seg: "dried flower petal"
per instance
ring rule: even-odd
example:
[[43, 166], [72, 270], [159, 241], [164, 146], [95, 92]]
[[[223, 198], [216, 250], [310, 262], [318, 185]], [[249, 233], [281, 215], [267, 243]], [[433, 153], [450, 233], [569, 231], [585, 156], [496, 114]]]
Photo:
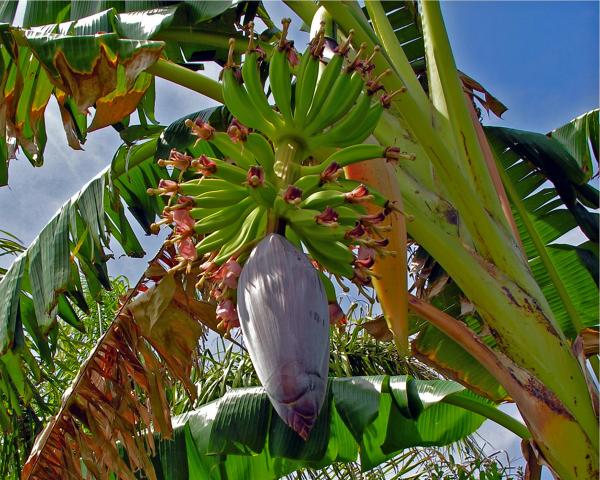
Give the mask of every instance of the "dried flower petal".
[[350, 203], [358, 203], [369, 200], [373, 199], [373, 196], [369, 194], [369, 190], [364, 184], [360, 184], [360, 185], [353, 189], [352, 191], [345, 194], [345, 200]]
[[196, 248], [190, 236], [186, 236], [177, 243], [178, 252], [181, 257], [186, 260], [191, 261], [196, 260], [197, 256]]
[[347, 324], [347, 318], [340, 306], [337, 302], [331, 302], [328, 304], [329, 314], [329, 321], [330, 325], [334, 325], [340, 327]]
[[332, 162], [320, 175], [322, 183], [332, 182], [336, 182], [338, 178], [343, 172], [342, 167], [336, 162]]
[[294, 205], [298, 205], [302, 199], [302, 190], [295, 186], [289, 185], [283, 195], [283, 198], [286, 203]]
[[216, 312], [216, 318], [221, 321], [225, 329], [229, 330], [240, 325], [237, 310], [234, 304], [231, 299], [227, 299], [220, 302], [217, 307]]
[[328, 207], [320, 214], [315, 216], [315, 220], [317, 224], [322, 225], [330, 226], [334, 226], [338, 225], [337, 220], [338, 222], [338, 216], [337, 212], [330, 207]]
[[251, 187], [255, 188], [259, 187], [263, 185], [265, 180], [265, 176], [264, 169], [260, 166], [251, 166], [247, 173], [247, 184]]
[[216, 162], [210, 159], [205, 155], [201, 155], [199, 158], [195, 159], [191, 162], [191, 166], [194, 168], [200, 173], [205, 176], [209, 176], [217, 171], [217, 167]]
[[190, 215], [189, 210], [185, 209], [178, 209], [173, 211], [172, 217], [174, 222], [176, 225], [175, 233], [183, 236], [192, 235], [194, 232], [195, 221]]
[[380, 212], [376, 214], [365, 215], [360, 217], [360, 223], [365, 226], [371, 226], [379, 224], [385, 220], [385, 216], [384, 212]]
[[236, 119], [234, 118], [231, 123], [227, 130], [227, 133], [233, 143], [244, 142], [247, 138], [250, 132], [248, 128], [242, 124]]
[[208, 140], [212, 139], [215, 131], [215, 128], [211, 126], [208, 122], [204, 122], [203, 120], [199, 119], [193, 122], [190, 118], [185, 121], [185, 125], [191, 129], [191, 133], [196, 136], [200, 139]]
[[366, 234], [366, 230], [360, 222], [357, 222], [356, 226], [352, 229], [346, 232], [345, 237], [346, 238], [352, 239], [356, 239], [360, 238]]

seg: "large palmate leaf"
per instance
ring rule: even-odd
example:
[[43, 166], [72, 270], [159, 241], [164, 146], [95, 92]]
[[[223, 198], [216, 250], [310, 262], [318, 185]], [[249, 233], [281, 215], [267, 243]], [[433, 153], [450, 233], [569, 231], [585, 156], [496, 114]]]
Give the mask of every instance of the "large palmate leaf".
[[[126, 215], [125, 207], [147, 233], [151, 233], [151, 225], [162, 212], [165, 203], [161, 197], [147, 195], [148, 187], [157, 187], [160, 180], [170, 178], [172, 173], [155, 163], [157, 158], [168, 158], [170, 148], [176, 148], [194, 155], [215, 154], [206, 144], [195, 146], [195, 138], [189, 135], [188, 128], [182, 126], [185, 118], [200, 118], [218, 123], [218, 118], [228, 114], [220, 108], [211, 108], [188, 116], [171, 124], [160, 137], [157, 131], [136, 126], [130, 127], [131, 141], [139, 143], [125, 143], [115, 153], [111, 166], [102, 171], [62, 207], [32, 243], [10, 267], [0, 281], [0, 360], [11, 359], [9, 372], [0, 369], [0, 402], [7, 412], [14, 413], [39, 375], [27, 361], [31, 356], [30, 348], [49, 366], [53, 366], [52, 351], [56, 346], [52, 338], [56, 338], [57, 317], [79, 329], [85, 328], [77, 313], [89, 311], [83, 293], [82, 277], [93, 299], [97, 297], [102, 289], [111, 289], [106, 264], [111, 255], [106, 252], [118, 243], [127, 256], [142, 257], [145, 253]], [[23, 392], [13, 383], [11, 371], [27, 379]], [[11, 251], [19, 252], [11, 242]]]
[[[12, 373], [16, 369], [26, 379], [27, 388], [38, 379], [37, 374], [25, 360], [30, 356], [31, 339], [39, 356], [51, 367], [52, 361], [50, 340], [57, 327], [56, 317], [82, 330], [84, 326], [76, 313], [77, 309], [87, 311], [80, 278], [84, 277], [91, 295], [96, 298], [101, 288], [111, 289], [106, 264], [109, 257], [106, 252], [111, 238], [115, 239], [129, 256], [142, 256], [144, 252], [124, 213], [123, 199], [133, 211], [143, 204], [145, 227], [163, 208], [160, 198], [147, 203], [146, 185], [157, 185], [160, 178], [168, 177], [168, 172], [153, 161], [156, 143], [155, 139], [137, 147], [132, 155], [128, 171], [110, 167], [101, 173], [61, 208], [32, 243], [10, 267], [0, 281], [2, 304], [0, 308], [0, 360], [11, 359], [9, 375], [0, 370], [0, 401], [7, 412], [16, 413], [21, 398], [26, 402], [25, 396], [15, 383]], [[126, 190], [126, 195], [121, 195], [121, 189]], [[27, 342], [22, 341], [25, 332]]]
[[396, 455], [403, 449], [416, 446], [447, 445], [475, 431], [485, 418], [468, 410], [451, 404], [454, 398], [460, 397], [476, 403], [483, 408], [495, 410], [487, 401], [467, 391], [460, 385], [447, 381], [418, 381], [406, 376], [392, 377], [339, 377], [330, 380], [325, 405], [307, 442], [302, 441], [274, 412], [262, 387], [231, 390], [218, 400], [174, 419], [174, 441], [159, 440], [153, 461], [159, 478], [167, 480], [194, 478], [234, 479], [277, 478], [301, 468], [322, 468], [334, 462], [353, 462], [359, 457], [364, 472]]
[[[397, 39], [409, 61], [415, 70], [419, 71], [423, 70], [425, 63], [425, 54], [423, 36], [417, 4], [414, 0], [402, 0], [398, 1], [388, 1], [380, 3], [384, 10]], [[362, 11], [368, 16], [367, 8], [365, 6]]]
[[559, 141], [577, 162], [580, 168], [586, 175], [586, 179], [589, 180], [594, 172], [593, 158], [598, 165], [599, 157], [599, 125], [600, 109], [595, 109], [576, 118], [564, 125], [550, 132], [548, 136]]
[[[162, 56], [196, 70], [202, 67], [197, 61], [223, 61], [226, 55], [227, 38], [239, 35], [234, 24], [243, 15], [250, 16], [252, 9], [247, 2], [203, 2], [176, 2], [162, 7], [159, 2], [53, 2], [49, 9], [39, 2], [28, 2], [24, 18], [25, 31], [0, 23], [4, 41], [0, 45], [0, 87], [4, 94], [0, 100], [0, 186], [8, 183], [8, 161], [15, 157], [17, 148], [21, 148], [33, 165], [42, 166], [46, 136], [44, 114], [50, 98], [54, 95], [58, 102], [69, 145], [78, 150], [85, 141], [87, 132], [107, 126], [128, 122], [128, 116], [137, 109], [141, 123], [154, 122], [154, 78], [143, 71]], [[3, 18], [10, 19], [11, 13], [6, 6]], [[94, 107], [94, 116], [89, 115], [89, 107]], [[217, 16], [221, 21], [213, 21]]]
[[[514, 216], [530, 266], [564, 333], [573, 339], [583, 327], [598, 325], [597, 283], [594, 278], [594, 269], [588, 267], [597, 262], [598, 242], [598, 214], [588, 210], [586, 204], [598, 208], [598, 192], [586, 182], [589, 177], [580, 164], [559, 141], [540, 134], [497, 127], [486, 127], [486, 133], [498, 159], [505, 186], [512, 205]], [[588, 237], [589, 241], [581, 247], [555, 243], [558, 239], [577, 227]]]

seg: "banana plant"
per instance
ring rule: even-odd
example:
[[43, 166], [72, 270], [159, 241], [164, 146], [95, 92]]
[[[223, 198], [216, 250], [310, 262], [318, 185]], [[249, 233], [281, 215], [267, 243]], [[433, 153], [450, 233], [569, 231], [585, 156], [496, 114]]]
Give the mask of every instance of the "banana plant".
[[[4, 91], [5, 159], [18, 141], [36, 165], [44, 142], [42, 129], [26, 122], [33, 105], [28, 99], [55, 94], [65, 107], [71, 133], [88, 129], [81, 110], [96, 104], [96, 116], [115, 99], [127, 99], [112, 122], [124, 122], [149, 87], [146, 74], [160, 76], [223, 102], [236, 119], [221, 133], [205, 118], [187, 118], [185, 135], [194, 135], [194, 145], [162, 150], [155, 178], [122, 182], [120, 193], [151, 231], [164, 224], [173, 224], [179, 259], [175, 268], [199, 279], [198, 288], [216, 300], [223, 327], [236, 327], [235, 288], [215, 288], [242, 265], [254, 244], [269, 233], [278, 232], [305, 249], [321, 270], [363, 286], [373, 280], [386, 321], [400, 352], [407, 353], [408, 309], [444, 334], [430, 350], [449, 338], [457, 352], [464, 352], [504, 390], [495, 399], [510, 398], [516, 402], [532, 435], [533, 451], [561, 478], [592, 478], [598, 473], [596, 384], [588, 380], [580, 334], [598, 321], [573, 300], [574, 288], [566, 286], [563, 266], [569, 261], [548, 246], [549, 237], [538, 235], [526, 209], [539, 210], [516, 184], [519, 171], [532, 160], [519, 150], [520, 161], [501, 163], [506, 150], [495, 144], [498, 164], [464, 94], [437, 2], [399, 5], [369, 0], [363, 10], [356, 2], [323, 2], [321, 9], [311, 2], [286, 2], [315, 32], [307, 50], [301, 56], [287, 39], [288, 20], [272, 42], [253, 34], [250, 21], [258, 14], [270, 26], [274, 25], [254, 1], [213, 13], [222, 29], [182, 34], [177, 21], [201, 24], [211, 17], [203, 3], [187, 2], [173, 11], [121, 13], [111, 9], [86, 19], [60, 23], [82, 11], [69, 2], [49, 20], [32, 6], [25, 25], [34, 25], [41, 17], [54, 24], [44, 29], [3, 28]], [[102, 272], [103, 202], [98, 195], [94, 210], [74, 203], [56, 218], [40, 242], [19, 258], [2, 280], [1, 338], [10, 382], [19, 386], [17, 327], [28, 324], [16, 303], [33, 299], [37, 316], [27, 330], [42, 346], [62, 299], [76, 281], [65, 253], [74, 252], [92, 285]], [[405, 249], [405, 231], [440, 264], [474, 308], [481, 330], [405, 293], [403, 252], [390, 264], [388, 245]], [[556, 184], [558, 195], [585, 232], [595, 217], [580, 206], [592, 204], [597, 193], [586, 184], [592, 172], [585, 141], [572, 142], [574, 127], [559, 130], [550, 141], [560, 144], [560, 156], [574, 160], [580, 173], [570, 177], [581, 202], [563, 198], [564, 183]], [[222, 85], [186, 68], [194, 67], [170, 51], [186, 52], [181, 46], [205, 52], [224, 64]], [[328, 33], [336, 31], [338, 46], [328, 62], [322, 59]], [[99, 89], [96, 73], [88, 68], [98, 59], [110, 81]], [[88, 58], [76, 59], [67, 45], [84, 39]], [[23, 68], [36, 68], [42, 90], [23, 80]], [[58, 275], [41, 259], [52, 240]], [[113, 209], [114, 229], [125, 239], [123, 217]], [[158, 143], [152, 140], [136, 147], [147, 158]], [[542, 178], [560, 182], [543, 158]], [[427, 92], [414, 73], [426, 63]], [[522, 232], [526, 230], [538, 253], [534, 261]], [[589, 122], [578, 121], [590, 133], [597, 129], [597, 115]], [[268, 71], [271, 96], [267, 96], [260, 72]], [[237, 31], [233, 22], [244, 14], [245, 32]], [[138, 193], [146, 187], [157, 197], [142, 200]], [[589, 299], [591, 280], [579, 275]], [[415, 34], [410, 48], [403, 47], [408, 33]], [[9, 16], [13, 3], [8, 2], [2, 11]], [[166, 130], [157, 142], [168, 145]], [[510, 198], [516, 217], [502, 199]], [[594, 256], [594, 238], [587, 254]], [[157, 212], [164, 218], [152, 224]], [[132, 90], [143, 84], [136, 98]]]

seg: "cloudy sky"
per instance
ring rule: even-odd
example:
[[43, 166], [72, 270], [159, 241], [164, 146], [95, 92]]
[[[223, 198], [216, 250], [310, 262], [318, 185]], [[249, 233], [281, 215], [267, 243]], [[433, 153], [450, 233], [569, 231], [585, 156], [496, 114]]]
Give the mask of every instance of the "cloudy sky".
[[[535, 131], [544, 133], [591, 109], [598, 107], [598, 2], [474, 2], [451, 1], [443, 4], [443, 10], [458, 68], [476, 79], [510, 108], [501, 119], [489, 118], [485, 123]], [[117, 133], [109, 128], [89, 134], [84, 152], [73, 151], [67, 145], [56, 105], [51, 103], [46, 114], [48, 138], [43, 169], [34, 169], [24, 157], [10, 164], [9, 187], [0, 188], [0, 227], [18, 236], [25, 244], [29, 244], [57, 210], [90, 179], [109, 164], [120, 142]], [[212, 101], [195, 93], [158, 79], [156, 113], [159, 122], [166, 125], [183, 115], [213, 105]], [[497, 449], [507, 449], [511, 457], [519, 456], [518, 442], [502, 429], [486, 425], [481, 433]], [[112, 275], [126, 275], [133, 282], [145, 267], [145, 260], [118, 259], [109, 266]], [[275, 17], [290, 16], [289, 10], [277, 2], [267, 2], [267, 7]], [[144, 247], [150, 255], [159, 248], [160, 238], [144, 238]], [[301, 51], [306, 43], [306, 35], [295, 32], [296, 44]], [[208, 66], [207, 72], [216, 75], [217, 68]]]

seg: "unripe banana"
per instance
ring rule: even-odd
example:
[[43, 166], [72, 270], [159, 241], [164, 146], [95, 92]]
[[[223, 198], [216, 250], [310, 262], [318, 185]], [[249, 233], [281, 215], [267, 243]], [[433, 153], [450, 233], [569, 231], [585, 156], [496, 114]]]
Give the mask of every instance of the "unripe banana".
[[291, 71], [286, 51], [277, 47], [274, 48], [269, 67], [269, 78], [271, 90], [276, 104], [284, 118], [289, 124], [293, 124], [293, 116], [291, 108]]
[[315, 217], [321, 213], [315, 210], [300, 209], [294, 208], [288, 210], [284, 212], [283, 217], [290, 225], [297, 225], [303, 227], [303, 228], [316, 226], [317, 224]]
[[295, 232], [290, 225], [286, 225], [285, 230], [285, 236], [299, 251], [303, 251], [301, 239], [300, 238]]
[[[324, 133], [310, 139], [309, 144], [309, 150], [313, 151], [318, 148], [325, 147], [344, 147], [360, 143], [365, 140], [375, 127], [382, 111], [383, 107], [378, 108], [379, 115], [372, 115], [370, 110], [375, 107], [371, 105], [372, 96], [365, 92], [362, 92], [356, 104], [343, 118]], [[371, 131], [367, 128], [373, 123]], [[368, 131], [366, 135], [364, 131]]]
[[257, 163], [257, 161], [252, 152], [245, 148], [245, 144], [242, 142], [234, 143], [226, 132], [215, 132], [210, 142], [220, 150], [224, 156], [228, 157], [236, 163], [242, 169], [246, 170]]
[[231, 189], [244, 191], [242, 186], [233, 185], [225, 180], [221, 179], [203, 177], [203, 178], [190, 181], [179, 184], [178, 192], [183, 195], [190, 196], [195, 196], [214, 191]]
[[238, 232], [242, 219], [210, 234], [200, 241], [196, 246], [196, 252], [199, 257], [205, 254], [219, 249], [226, 243], [236, 236]]
[[276, 129], [281, 127], [283, 123], [281, 119], [268, 102], [260, 77], [259, 58], [257, 51], [249, 51], [246, 54], [242, 68], [242, 76], [251, 101], [259, 114]]
[[319, 275], [323, 284], [325, 291], [327, 299], [329, 303], [337, 301], [337, 295], [333, 284], [327, 275], [320, 271], [319, 270]]
[[346, 203], [345, 193], [341, 191], [331, 190], [320, 190], [310, 195], [299, 204], [301, 208], [316, 210], [322, 210], [328, 207], [336, 207]]
[[295, 104], [294, 119], [295, 125], [299, 128], [303, 128], [307, 123], [307, 114], [313, 99], [319, 71], [320, 58], [315, 56], [308, 48], [303, 57], [307, 56], [306, 64], [301, 71], [301, 75], [297, 80], [296, 87]]
[[267, 181], [265, 181], [263, 185], [255, 187], [248, 186], [247, 189], [250, 196], [254, 199], [257, 204], [266, 208], [272, 208], [277, 194], [276, 190], [273, 184]]
[[318, 82], [310, 109], [307, 118], [308, 124], [312, 123], [321, 112], [324, 103], [332, 91], [332, 87], [339, 76], [344, 60], [344, 55], [337, 52], [327, 65], [321, 77]]
[[227, 181], [236, 186], [242, 185], [246, 181], [247, 171], [235, 165], [233, 165], [222, 160], [214, 158], [209, 159], [215, 163], [215, 171], [210, 175]]
[[259, 133], [253, 132], [248, 135], [245, 146], [254, 156], [259, 165], [263, 167], [268, 178], [272, 171], [275, 160], [274, 152], [272, 147], [268, 140], [264, 136]]
[[[354, 180], [343, 179], [339, 179], [337, 184], [331, 183], [326, 184], [323, 188], [327, 191], [350, 192], [356, 188], [364, 184]], [[369, 196], [373, 197], [370, 202], [384, 209], [387, 205], [389, 200], [380, 193], [372, 188], [373, 187], [368, 187]]]
[[294, 186], [300, 189], [303, 193], [303, 197], [305, 198], [312, 193], [313, 193], [320, 187], [321, 181], [321, 176], [318, 174], [312, 174], [310, 175], [306, 175], [300, 178], [294, 182]]
[[213, 261], [218, 265], [224, 262], [244, 248], [248, 244], [252, 242], [264, 234], [266, 223], [266, 211], [263, 207], [257, 206], [244, 218], [243, 223], [237, 235], [223, 246], [217, 256]]
[[386, 148], [379, 145], [365, 144], [360, 144], [347, 147], [334, 153], [318, 165], [310, 166], [302, 166], [300, 170], [300, 175], [303, 176], [313, 174], [319, 174], [333, 162], [335, 162], [342, 167], [361, 161], [385, 157]]
[[338, 225], [331, 227], [319, 225], [312, 225], [309, 227], [305, 227], [295, 224], [291, 224], [292, 228], [296, 231], [303, 237], [322, 242], [344, 242], [346, 239], [347, 228], [343, 226]]
[[[362, 122], [358, 122], [353, 132], [344, 138], [340, 135], [336, 146], [344, 148], [345, 147], [361, 143], [367, 139], [372, 134], [378, 123], [385, 108], [378, 102], [375, 104], [370, 106], [369, 110], [363, 118]], [[331, 142], [329, 145], [333, 145]]]
[[353, 278], [354, 272], [352, 264], [354, 260], [354, 255], [345, 244], [338, 242], [320, 242], [312, 239], [301, 237], [307, 248], [310, 255], [322, 266], [333, 273], [348, 278]]
[[356, 103], [358, 97], [364, 86], [364, 82], [358, 71], [351, 73], [343, 72], [338, 78], [333, 86], [329, 96], [323, 105], [321, 111], [307, 127], [306, 132], [309, 136], [319, 132], [335, 122], [349, 111], [352, 106]]
[[253, 199], [249, 197], [234, 205], [217, 210], [216, 212], [201, 218], [195, 223], [195, 231], [199, 234], [204, 234], [215, 231], [234, 223], [241, 218], [244, 218], [249, 207], [254, 204]]
[[260, 116], [256, 115], [256, 111], [245, 88], [238, 80], [234, 71], [234, 67], [230, 67], [226, 66], [223, 71], [222, 82], [224, 100], [229, 110], [233, 116], [246, 126], [260, 130], [267, 134], [272, 135], [275, 131], [273, 127], [269, 124]]
[[348, 226], [352, 226], [356, 224], [359, 220], [361, 216], [366, 214], [367, 212], [366, 208], [360, 205], [352, 204], [354, 205], [348, 205], [336, 207], [336, 211], [338, 215], [338, 221], [341, 225]]
[[204, 193], [198, 196], [194, 197], [194, 206], [201, 208], [220, 208], [234, 205], [247, 198], [248, 194], [246, 190], [230, 189], [225, 190], [221, 190]]

